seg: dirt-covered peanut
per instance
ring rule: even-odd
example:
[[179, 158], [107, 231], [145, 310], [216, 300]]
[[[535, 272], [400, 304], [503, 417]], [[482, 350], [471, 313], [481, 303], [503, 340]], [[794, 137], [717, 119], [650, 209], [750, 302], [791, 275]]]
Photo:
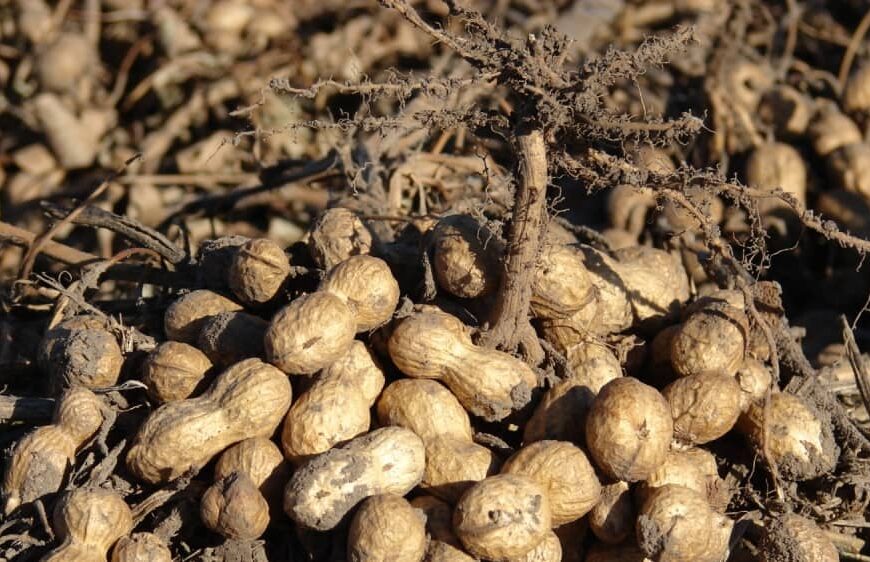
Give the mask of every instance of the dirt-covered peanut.
[[234, 312], [241, 311], [243, 307], [239, 304], [214, 292], [202, 289], [190, 292], [178, 299], [168, 307], [164, 315], [164, 330], [168, 339], [190, 344], [196, 343], [203, 325], [211, 317], [224, 312]]
[[371, 422], [370, 409], [383, 387], [385, 379], [383, 372], [370, 352], [362, 342], [354, 341], [349, 350], [344, 356], [323, 370], [312, 385], [291, 407], [283, 423], [281, 441], [284, 452], [288, 459], [297, 464], [314, 455], [325, 452], [335, 445], [362, 434], [369, 430]]
[[121, 349], [115, 336], [107, 330], [105, 321], [93, 316], [84, 315], [69, 319], [48, 330], [41, 341], [38, 356], [38, 362], [41, 368], [48, 376], [53, 388], [59, 390], [71, 385], [80, 385], [92, 389], [104, 388], [116, 384], [119, 378], [124, 359]]
[[600, 541], [609, 544], [620, 544], [633, 535], [637, 516], [634, 502], [629, 484], [622, 481], [603, 485], [599, 501], [588, 514], [589, 528]]
[[805, 480], [815, 478], [832, 470], [836, 464], [839, 454], [839, 449], [834, 440], [829, 416], [806, 402], [801, 398], [789, 393], [782, 392], [772, 394], [765, 424], [765, 409], [763, 401], [755, 402], [739, 420], [736, 428], [744, 434], [758, 451], [765, 449], [765, 425], [768, 429], [766, 449], [783, 477], [792, 480]]
[[123, 499], [115, 493], [107, 490], [80, 488], [66, 494], [55, 507], [53, 518], [54, 531], [62, 540], [61, 545], [43, 558], [41, 562], [105, 562], [114, 543], [132, 530], [133, 524], [132, 512]]
[[870, 198], [870, 143], [859, 142], [843, 146], [832, 152], [828, 157], [826, 161], [829, 176], [835, 186], [848, 191], [860, 194], [866, 198]]
[[634, 246], [613, 252], [618, 261], [617, 272], [624, 285], [634, 316], [634, 324], [644, 330], [658, 329], [663, 322], [669, 321], [677, 317], [681, 307], [689, 298], [689, 279], [679, 257], [664, 250], [643, 246]]
[[211, 380], [207, 376], [213, 365], [206, 355], [196, 347], [180, 342], [168, 341], [161, 344], [151, 351], [142, 366], [142, 380], [148, 387], [148, 394], [160, 403], [182, 400], [202, 392]]
[[537, 546], [549, 534], [552, 524], [550, 506], [547, 494], [543, 487], [529, 477], [511, 474], [503, 474], [490, 477], [474, 485], [465, 492], [456, 507], [453, 518], [454, 530], [469, 553], [479, 558], [496, 561], [506, 561], [525, 555]]
[[347, 208], [334, 207], [323, 211], [317, 218], [309, 230], [308, 244], [311, 255], [318, 267], [327, 271], [352, 256], [368, 254], [372, 246], [372, 238], [371, 234], [356, 214]]
[[354, 506], [366, 498], [380, 494], [405, 495], [422, 480], [425, 468], [425, 449], [422, 440], [410, 430], [398, 427], [385, 427], [353, 439], [346, 444], [316, 456], [294, 473], [286, 487], [284, 495], [284, 510], [295, 522], [304, 527], [322, 531], [334, 528]]
[[207, 319], [203, 324], [197, 340], [198, 348], [218, 367], [225, 368], [246, 359], [259, 357], [263, 356], [264, 344], [264, 335], [269, 324], [263, 319], [245, 312], [236, 311], [219, 313]]
[[648, 557], [661, 562], [680, 562], [690, 560], [700, 562], [720, 562], [728, 557], [727, 542], [723, 546], [717, 537], [722, 534], [729, 533], [733, 524], [729, 519], [714, 512], [703, 495], [696, 491], [682, 486], [672, 484], [653, 489], [639, 509], [636, 531], [637, 541], [640, 548]]
[[352, 257], [334, 267], [328, 274], [319, 287], [319, 291], [328, 292], [340, 298], [351, 310], [355, 320], [357, 333], [370, 331], [388, 322], [396, 308], [400, 294], [398, 283], [386, 262], [378, 258], [363, 255]]
[[74, 462], [76, 452], [97, 433], [102, 424], [104, 405], [99, 397], [85, 387], [73, 387], [66, 390], [59, 399], [51, 425], [40, 427], [27, 434], [14, 445], [7, 464], [2, 484], [3, 511], [7, 515], [23, 504], [27, 504], [60, 490], [66, 478], [67, 470]]
[[112, 550], [111, 562], [172, 562], [172, 555], [164, 540], [152, 533], [146, 532], [138, 532], [120, 538], [115, 544]]
[[[790, 145], [779, 142], [768, 142], [760, 145], [753, 150], [746, 162], [746, 181], [750, 186], [766, 190], [781, 189], [786, 193], [791, 195], [802, 205], [806, 205], [807, 177], [807, 170], [802, 155]], [[764, 213], [789, 205], [777, 197], [766, 197], [758, 199], [759, 212]]]
[[594, 469], [583, 451], [572, 443], [561, 441], [538, 441], [522, 448], [507, 460], [502, 468], [502, 474], [515, 474], [527, 476], [542, 486], [547, 494], [551, 509], [552, 525], [558, 526], [572, 522], [582, 517], [594, 507], [600, 498], [601, 486]]
[[442, 218], [432, 231], [432, 267], [436, 281], [440, 287], [452, 295], [462, 298], [475, 298], [485, 296], [495, 291], [499, 283], [499, 265], [503, 250], [503, 244], [488, 228], [469, 215], [457, 214]]
[[356, 325], [352, 312], [342, 299], [328, 292], [319, 291], [298, 298], [278, 312], [269, 324], [264, 337], [265, 353], [268, 360], [287, 374], [312, 374], [340, 359], [351, 346], [356, 332]]
[[632, 482], [645, 479], [665, 460], [673, 435], [673, 423], [667, 403], [660, 393], [653, 388], [631, 377], [620, 377], [604, 386], [593, 403], [587, 417], [586, 426], [586, 445], [595, 464], [607, 477]]
[[856, 123], [846, 115], [842, 113], [836, 104], [831, 102], [819, 104], [819, 106], [809, 125], [807, 132], [816, 153], [821, 156], [826, 156], [843, 146], [862, 142], [863, 138], [862, 134]]
[[426, 531], [429, 539], [424, 559], [428, 562], [471, 562], [475, 560], [463, 550], [461, 542], [454, 533], [452, 520], [453, 514], [453, 509], [451, 505], [433, 496], [419, 496], [410, 501], [413, 507], [421, 511], [425, 517], [426, 523]]
[[865, 113], [870, 111], [870, 65], [865, 62], [852, 72], [845, 84], [842, 95], [842, 101], [844, 109], [850, 113]]
[[735, 377], [719, 372], [706, 372], [679, 378], [663, 389], [662, 394], [668, 403], [673, 420], [674, 438], [686, 444], [704, 444], [719, 438], [732, 429], [741, 413], [741, 393], [739, 385]]
[[269, 522], [269, 506], [261, 492], [248, 475], [241, 472], [233, 472], [218, 480], [203, 493], [200, 505], [200, 515], [206, 527], [229, 539], [242, 540], [256, 540], [266, 529]]
[[532, 283], [531, 311], [534, 316], [540, 318], [565, 318], [590, 305], [597, 295], [593, 288], [592, 281], [583, 263], [583, 255], [576, 245], [547, 245], [542, 251]]
[[282, 248], [276, 243], [267, 239], [252, 239], [241, 246], [235, 254], [228, 272], [228, 283], [234, 295], [242, 302], [250, 306], [264, 304], [269, 302], [279, 295], [291, 271], [289, 260]]
[[743, 310], [722, 302], [717, 301], [708, 304], [692, 313], [680, 327], [671, 340], [671, 366], [678, 375], [685, 376], [708, 372], [720, 372], [733, 376], [743, 362], [748, 334], [748, 320]]
[[163, 482], [174, 479], [188, 471], [199, 469], [225, 448], [244, 439], [271, 435], [287, 411], [291, 401], [291, 386], [285, 374], [258, 359], [249, 359], [234, 365], [216, 377], [211, 387], [201, 396], [165, 404], [149, 416], [140, 428], [127, 455], [127, 466], [136, 477], [152, 483]]
[[512, 411], [527, 404], [531, 396], [531, 391], [537, 384], [537, 376], [524, 362], [506, 353], [479, 347], [473, 344], [465, 325], [455, 317], [445, 313], [427, 309], [404, 318], [393, 331], [388, 343], [389, 354], [396, 366], [410, 377], [440, 380], [450, 389], [468, 411], [487, 420], [494, 421], [502, 419]]
[[748, 356], [740, 366], [735, 376], [740, 388], [740, 403], [741, 411], [744, 412], [754, 403], [764, 398], [768, 389], [771, 387], [772, 379], [772, 374], [765, 364]]
[[760, 562], [777, 562], [783, 560], [803, 560], [815, 562], [836, 562], [841, 559], [836, 547], [817, 524], [811, 520], [793, 513], [789, 513], [771, 519], [765, 522], [765, 526], [760, 545]]
[[523, 556], [511, 559], [511, 562], [562, 562], [563, 558], [563, 549], [559, 536], [552, 530], [547, 533], [542, 541], [534, 548]]
[[238, 235], [228, 235], [202, 242], [197, 253], [197, 285], [212, 291], [230, 292], [227, 275], [238, 249], [248, 241], [249, 237]]
[[418, 562], [423, 559], [427, 544], [425, 518], [422, 512], [414, 507], [403, 497], [393, 494], [383, 494], [368, 498], [361, 505], [353, 517], [348, 534], [348, 560], [354, 562], [385, 562], [395, 560]]

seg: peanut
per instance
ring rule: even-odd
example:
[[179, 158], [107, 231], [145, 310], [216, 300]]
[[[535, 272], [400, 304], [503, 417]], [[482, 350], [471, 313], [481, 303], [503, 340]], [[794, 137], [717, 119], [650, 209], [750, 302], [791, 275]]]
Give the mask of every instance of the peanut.
[[389, 494], [372, 496], [364, 501], [352, 519], [348, 537], [348, 561], [373, 561], [371, 562], [398, 560], [410, 562], [418, 562], [423, 559], [427, 544], [425, 526], [425, 517], [406, 500], [400, 496]]
[[298, 464], [314, 455], [321, 454], [339, 443], [365, 433], [370, 427], [370, 409], [384, 385], [384, 376], [380, 367], [362, 342], [354, 341], [346, 355], [322, 371], [318, 379], [291, 407], [284, 421], [281, 439], [284, 452], [288, 459]]
[[354, 506], [367, 497], [380, 494], [405, 495], [421, 481], [425, 468], [425, 450], [422, 440], [410, 430], [397, 427], [385, 427], [356, 438], [341, 447], [335, 448], [313, 458], [293, 475], [285, 490], [284, 499], [284, 511], [301, 526], [318, 530], [328, 530], [334, 528]]
[[202, 392], [210, 380], [206, 373], [213, 367], [212, 363], [205, 354], [195, 347], [180, 342], [166, 341], [150, 352], [143, 365], [143, 376], [142, 380], [148, 387], [149, 394], [156, 400], [161, 403], [185, 399]]
[[168, 339], [190, 344], [195, 344], [202, 328], [206, 321], [211, 317], [224, 312], [236, 312], [242, 310], [242, 306], [218, 294], [208, 290], [195, 290], [181, 297], [168, 307], [164, 316], [164, 329]]
[[239, 248], [234, 257], [228, 272], [229, 285], [236, 297], [242, 302], [250, 306], [262, 305], [271, 301], [278, 296], [291, 271], [289, 260], [281, 247], [276, 243], [267, 239], [254, 239], [247, 242]]
[[63, 538], [63, 543], [40, 561], [43, 562], [106, 562], [110, 548], [117, 540], [130, 532], [133, 526], [132, 513], [122, 498], [113, 492], [97, 489], [93, 490], [79, 489], [68, 493], [57, 506], [54, 513], [54, 531]]
[[172, 556], [170, 551], [163, 540], [152, 533], [143, 532], [141, 533], [134, 533], [126, 537], [119, 539], [112, 550], [111, 562], [172, 562]]
[[222, 450], [228, 446], [248, 438], [272, 435], [291, 403], [291, 389], [287, 377], [281, 372], [257, 359], [249, 359], [235, 365], [219, 375], [208, 391], [198, 397], [166, 404], [151, 414], [140, 428], [127, 455], [127, 467], [139, 478], [154, 483], [172, 480], [190, 470], [198, 470]]
[[388, 343], [390, 356], [398, 368], [411, 377], [441, 380], [456, 396], [465, 408], [473, 414], [490, 421], [502, 420], [512, 411], [528, 403], [531, 391], [538, 383], [534, 372], [523, 362], [506, 353], [480, 348], [473, 344], [466, 328], [457, 318], [442, 312], [428, 310], [415, 313], [402, 320], [393, 332]]
[[96, 395], [83, 387], [74, 387], [65, 391], [58, 401], [52, 425], [38, 428], [21, 439], [14, 447], [4, 476], [2, 490], [5, 501], [4, 510], [7, 515], [20, 505], [30, 503], [60, 489], [64, 481], [67, 469], [73, 463], [76, 452], [99, 430], [103, 421], [103, 403]]

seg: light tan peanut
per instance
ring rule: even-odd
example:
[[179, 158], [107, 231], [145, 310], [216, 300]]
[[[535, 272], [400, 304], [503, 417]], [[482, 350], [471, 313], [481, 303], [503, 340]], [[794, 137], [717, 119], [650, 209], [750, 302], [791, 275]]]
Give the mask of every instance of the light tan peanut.
[[428, 310], [415, 313], [403, 319], [393, 332], [388, 343], [390, 356], [398, 368], [411, 377], [441, 380], [471, 413], [491, 421], [503, 419], [512, 411], [528, 403], [531, 391], [538, 383], [534, 372], [523, 362], [506, 353], [477, 347], [472, 342], [466, 327], [457, 318], [442, 312]]
[[150, 352], [143, 365], [143, 376], [142, 380], [148, 387], [149, 395], [160, 403], [186, 399], [203, 391], [211, 379], [206, 375], [213, 366], [207, 356], [198, 349], [182, 342], [166, 341]]
[[61, 545], [43, 558], [41, 562], [106, 562], [110, 548], [117, 540], [131, 531], [133, 526], [131, 510], [120, 496], [110, 491], [97, 489], [93, 490], [77, 489], [67, 494], [57, 505], [54, 512], [54, 530], [63, 540]]
[[271, 435], [287, 411], [291, 401], [291, 387], [286, 375], [257, 359], [249, 359], [236, 364], [219, 375], [207, 391], [198, 397], [166, 404], [151, 414], [140, 428], [127, 455], [127, 466], [138, 478], [154, 483], [172, 480], [190, 470], [198, 470], [226, 447], [245, 439]]

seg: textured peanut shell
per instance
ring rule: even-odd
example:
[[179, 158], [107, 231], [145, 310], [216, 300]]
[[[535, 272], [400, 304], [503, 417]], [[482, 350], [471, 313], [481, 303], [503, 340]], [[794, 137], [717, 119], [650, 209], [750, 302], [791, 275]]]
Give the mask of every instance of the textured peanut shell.
[[581, 381], [575, 378], [569, 378], [560, 381], [546, 392], [536, 408], [532, 416], [524, 427], [523, 440], [525, 444], [543, 440], [569, 441], [574, 443], [581, 444], [585, 442], [585, 421], [590, 407], [595, 398], [595, 393]]
[[399, 379], [386, 387], [377, 402], [377, 414], [380, 425], [397, 425], [412, 430], [425, 441], [438, 436], [450, 436], [461, 440], [472, 441], [473, 433], [468, 415], [454, 395], [446, 388], [436, 381], [425, 379]]
[[54, 416], [54, 424], [38, 428], [20, 439], [14, 446], [6, 468], [2, 485], [3, 507], [5, 513], [9, 514], [21, 504], [27, 504], [59, 490], [63, 484], [67, 468], [73, 464], [76, 451], [100, 429], [103, 420], [101, 400], [90, 391], [82, 387], [75, 387], [65, 391], [59, 400]]
[[679, 258], [667, 251], [643, 246], [634, 246], [616, 251], [614, 255], [618, 261], [617, 272], [624, 285], [634, 316], [634, 324], [644, 329], [658, 329], [662, 324], [677, 317], [681, 307], [690, 298], [689, 282], [687, 274]]
[[601, 485], [590, 462], [583, 451], [571, 443], [560, 441], [539, 441], [524, 447], [508, 459], [502, 469], [502, 474], [515, 474], [529, 477], [543, 487], [548, 497], [551, 510], [552, 522], [553, 527], [569, 523], [582, 517], [592, 509], [600, 499]]
[[762, 363], [755, 359], [747, 357], [739, 368], [735, 376], [740, 388], [740, 403], [741, 411], [745, 412], [754, 403], [764, 398], [767, 391], [771, 386], [772, 379], [772, 375], [769, 369]]
[[124, 359], [121, 349], [114, 335], [105, 329], [103, 321], [93, 316], [78, 316], [63, 322], [46, 333], [40, 345], [38, 360], [41, 369], [48, 374], [53, 388], [60, 389], [76, 385], [80, 385], [90, 389], [104, 388], [116, 384], [119, 378]]
[[287, 256], [278, 244], [268, 239], [254, 239], [248, 241], [238, 249], [232, 261], [228, 274], [229, 285], [234, 294], [239, 300], [248, 305], [257, 305], [267, 303], [278, 296], [290, 272], [290, 264]]
[[110, 491], [99, 489], [77, 489], [67, 494], [57, 505], [54, 512], [54, 532], [63, 539], [62, 544], [43, 559], [42, 562], [75, 562], [106, 561], [110, 547], [121, 537], [129, 533], [133, 526], [131, 510], [120, 496]]
[[150, 415], [140, 428], [127, 455], [127, 466], [137, 477], [152, 483], [173, 480], [189, 470], [198, 470], [225, 448], [244, 439], [271, 435], [288, 409], [291, 401], [291, 389], [287, 377], [275, 368], [257, 359], [250, 359], [239, 363], [220, 374], [208, 391], [196, 398], [165, 404]]
[[601, 343], [593, 341], [583, 341], [568, 348], [564, 354], [572, 372], [571, 378], [586, 386], [595, 396], [604, 385], [623, 374], [622, 367], [618, 359], [608, 347]]
[[203, 352], [193, 346], [180, 342], [166, 341], [150, 352], [143, 365], [142, 371], [143, 375], [142, 381], [148, 386], [149, 395], [160, 403], [186, 399], [203, 391], [210, 380], [207, 375], [213, 364]]
[[111, 562], [172, 562], [172, 554], [163, 540], [153, 533], [141, 532], [120, 538], [112, 549]]
[[795, 514], [786, 514], [767, 522], [760, 546], [761, 554], [760, 558], [761, 562], [778, 562], [784, 560], [805, 560], [815, 562], [837, 562], [840, 558], [836, 547], [818, 526], [813, 521]]
[[693, 490], [706, 498], [708, 497], [708, 485], [709, 477], [697, 463], [695, 458], [691, 455], [678, 450], [671, 450], [668, 454], [664, 462], [642, 483], [637, 488], [637, 495], [641, 505], [654, 489], [667, 485], [679, 485]]
[[425, 440], [426, 460], [426, 467], [421, 484], [421, 488], [454, 504], [470, 486], [497, 472], [497, 459], [489, 449], [471, 441], [444, 435]]
[[669, 384], [662, 392], [669, 406], [674, 423], [674, 437], [681, 442], [689, 444], [704, 444], [719, 438], [733, 428], [741, 412], [741, 390], [734, 376], [715, 372], [707, 372], [683, 377]]
[[450, 294], [462, 298], [475, 298], [485, 296], [491, 293], [498, 287], [500, 258], [503, 252], [503, 245], [488, 229], [472, 217], [467, 215], [452, 215], [441, 219], [432, 231], [433, 269], [438, 285]]
[[[771, 395], [769, 412], [767, 450], [784, 478], [801, 481], [814, 478], [833, 470], [839, 455], [839, 450], [833, 438], [830, 419], [795, 395], [782, 392]], [[753, 404], [740, 418], [737, 425], [738, 430], [746, 435], [757, 450], [761, 450], [764, 443], [764, 401]]]
[[532, 284], [531, 311], [534, 316], [540, 318], [564, 318], [572, 315], [586, 306], [595, 298], [592, 282], [583, 262], [583, 255], [576, 246], [556, 244], [558, 245], [548, 245], [542, 250]]
[[523, 406], [530, 400], [532, 388], [536, 387], [537, 379], [533, 371], [522, 361], [506, 353], [477, 347], [472, 342], [466, 328], [459, 319], [447, 314], [428, 310], [415, 313], [402, 320], [393, 332], [388, 343], [389, 354], [398, 368], [408, 376], [441, 380], [453, 393], [468, 411], [489, 421], [498, 421], [507, 416], [510, 412]]
[[346, 303], [353, 313], [357, 332], [366, 332], [374, 329], [389, 321], [398, 304], [400, 290], [397, 282], [386, 262], [376, 257], [363, 255], [352, 257], [334, 267], [320, 285], [319, 291], [332, 293]]
[[353, 562], [385, 562], [397, 560], [411, 562], [418, 562], [423, 559], [427, 544], [424, 515], [401, 496], [390, 494], [372, 496], [364, 501], [352, 519], [348, 536], [348, 561]]
[[[766, 190], [780, 189], [793, 196], [802, 205], [806, 205], [807, 175], [806, 165], [800, 153], [790, 145], [777, 142], [760, 144], [750, 155], [746, 163], [746, 180], [750, 186]], [[759, 212], [764, 213], [787, 205], [778, 198], [758, 198]]]
[[620, 377], [604, 386], [593, 403], [586, 420], [586, 445], [595, 465], [608, 477], [629, 482], [642, 480], [649, 476], [665, 458], [673, 436], [673, 424], [667, 402], [655, 389], [629, 377]]
[[503, 474], [488, 478], [472, 486], [462, 497], [456, 507], [453, 520], [455, 532], [469, 553], [480, 558], [496, 561], [508, 560], [525, 555], [537, 546], [551, 530], [551, 514], [548, 498], [544, 489], [530, 478], [518, 475]]
[[671, 341], [671, 363], [674, 370], [680, 377], [707, 372], [720, 372], [733, 376], [743, 362], [748, 331], [748, 321], [743, 311], [727, 304], [717, 302], [693, 313], [682, 325]]
[[551, 530], [547, 533], [542, 541], [533, 549], [524, 555], [517, 558], [512, 559], [512, 562], [562, 562], [562, 545], [559, 538], [556, 533]]
[[190, 344], [195, 344], [203, 325], [208, 318], [223, 312], [242, 311], [242, 306], [235, 302], [209, 290], [195, 290], [181, 297], [168, 307], [164, 315], [164, 329], [168, 339]]
[[216, 481], [226, 477], [235, 472], [245, 474], [264, 495], [269, 496], [272, 491], [279, 491], [286, 482], [281, 480], [289, 475], [284, 458], [278, 446], [265, 437], [254, 437], [240, 442], [223, 452], [215, 465], [214, 476]]
[[701, 562], [720, 562], [719, 558], [711, 555], [711, 536], [717, 529], [719, 522], [717, 515], [711, 509], [703, 495], [693, 490], [677, 485], [665, 485], [652, 491], [639, 510], [637, 528], [637, 539], [639, 547], [649, 557], [660, 562], [681, 562], [690, 560]]
[[264, 348], [264, 335], [269, 323], [258, 317], [244, 312], [225, 312], [214, 315], [205, 321], [197, 339], [198, 348], [218, 367], [225, 368], [249, 358], [262, 357]]
[[264, 336], [265, 352], [267, 360], [288, 374], [310, 375], [340, 359], [351, 347], [356, 331], [356, 326], [353, 313], [346, 303], [338, 297], [328, 292], [319, 291], [298, 298], [278, 312], [269, 325]]
[[397, 427], [385, 427], [356, 438], [344, 445], [317, 456], [294, 473], [284, 492], [284, 510], [293, 520], [305, 527], [318, 530], [328, 530], [334, 528], [354, 506], [367, 497], [380, 494], [404, 495], [416, 486], [422, 479], [425, 468], [425, 450], [422, 440], [410, 430]]
[[614, 483], [603, 486], [599, 501], [588, 514], [589, 528], [600, 541], [609, 544], [619, 544], [623, 542], [634, 533], [637, 514], [629, 485], [625, 482], [619, 481]]
[[238, 540], [256, 540], [266, 529], [269, 522], [269, 506], [256, 484], [244, 473], [234, 472], [229, 475], [216, 481], [203, 495], [200, 506], [200, 515], [205, 526], [226, 538]]
[[338, 264], [352, 256], [368, 254], [371, 250], [372, 242], [372, 235], [352, 210], [337, 207], [326, 210], [320, 214], [313, 224], [309, 233], [308, 243], [310, 252], [315, 262], [320, 268], [328, 271]]
[[383, 387], [384, 374], [364, 344], [354, 340], [348, 354], [322, 371], [317, 380], [291, 407], [284, 421], [281, 440], [285, 455], [294, 463], [298, 463], [314, 455], [327, 451], [335, 445], [362, 434], [370, 429], [370, 408]]
[[422, 512], [426, 520], [426, 530], [429, 540], [424, 559], [428, 562], [472, 562], [476, 560], [463, 551], [461, 543], [454, 533], [452, 524], [453, 510], [452, 505], [432, 496], [418, 496], [411, 501], [411, 505]]

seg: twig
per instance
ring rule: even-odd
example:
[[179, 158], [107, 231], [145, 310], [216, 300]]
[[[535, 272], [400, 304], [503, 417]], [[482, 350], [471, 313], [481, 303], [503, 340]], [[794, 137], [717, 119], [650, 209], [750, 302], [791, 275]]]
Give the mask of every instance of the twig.
[[[175, 245], [161, 233], [128, 217], [121, 216], [94, 206], [84, 206], [72, 222], [77, 225], [108, 229], [127, 238], [137, 244], [154, 251], [172, 264], [177, 265], [188, 259], [186, 253]], [[68, 210], [54, 204], [47, 202], [42, 205], [51, 217], [62, 218], [70, 214]]]
[[853, 371], [859, 392], [861, 396], [865, 409], [870, 413], [870, 380], [851, 328], [844, 314], [840, 319], [842, 324], [843, 338], [846, 349], [846, 354]]
[[[47, 241], [42, 248], [42, 252], [53, 259], [69, 265], [79, 265], [101, 260], [98, 256], [54, 241]], [[0, 240], [5, 240], [17, 246], [25, 247], [32, 246], [37, 236], [30, 232], [13, 225], [4, 222], [0, 222]]]
[[0, 423], [12, 421], [20, 421], [37, 422], [51, 419], [54, 408], [54, 400], [49, 398], [4, 396], [0, 396]]
[[31, 275], [35, 259], [44, 247], [58, 231], [64, 226], [72, 222], [84, 209], [88, 205], [97, 199], [109, 186], [114, 178], [121, 174], [129, 164], [137, 160], [141, 156], [137, 154], [128, 160], [117, 170], [104, 179], [91, 193], [88, 197], [75, 208], [63, 219], [54, 224], [43, 234], [35, 238], [29, 247], [27, 252], [23, 258], [21, 267], [18, 274], [19, 279], [26, 279]]

